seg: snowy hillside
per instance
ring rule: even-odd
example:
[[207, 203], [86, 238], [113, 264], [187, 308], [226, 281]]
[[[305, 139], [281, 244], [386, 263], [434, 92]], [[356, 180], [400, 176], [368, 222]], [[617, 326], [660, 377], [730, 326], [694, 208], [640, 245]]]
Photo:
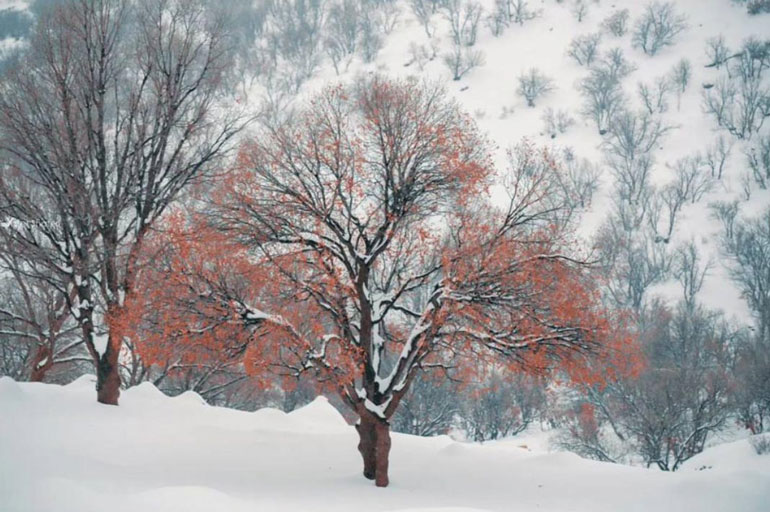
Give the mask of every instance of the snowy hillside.
[[[430, 39], [406, 2], [401, 2], [401, 16], [376, 59], [370, 63], [353, 62], [348, 71], [337, 75], [327, 62], [303, 90], [312, 92], [332, 81], [349, 79], [363, 72], [380, 72], [392, 76], [418, 76], [444, 83], [497, 147], [497, 165], [505, 166], [504, 151], [524, 139], [556, 150], [570, 147], [578, 159], [587, 159], [601, 168], [601, 186], [581, 220], [581, 231], [589, 242], [608, 215], [614, 196], [614, 177], [605, 164], [602, 142], [595, 123], [582, 114], [584, 100], [578, 89], [579, 81], [587, 75], [589, 66], [579, 64], [567, 54], [573, 38], [594, 34], [600, 35], [596, 58], [618, 47], [634, 69], [621, 83], [631, 111], [644, 110], [636, 88], [640, 82], [652, 86], [656, 78], [668, 76], [679, 61], [687, 58], [693, 72], [684, 94], [669, 93], [667, 110], [660, 115], [664, 125], [671, 128], [651, 152], [655, 161], [649, 184], [660, 189], [675, 179], [672, 167], [678, 159], [706, 153], [722, 133], [713, 118], [703, 111], [703, 84], [714, 84], [721, 72], [709, 65], [706, 49], [708, 40], [722, 35], [728, 47], [737, 48], [749, 37], [766, 37], [770, 30], [770, 15], [749, 16], [744, 6], [725, 0], [676, 0], [673, 4], [686, 19], [686, 27], [673, 44], [651, 57], [632, 45], [632, 30], [648, 2], [629, 0], [586, 0], [583, 20], [577, 21], [574, 1], [541, 0], [524, 2], [535, 17], [507, 28], [496, 38], [481, 21], [475, 48], [483, 54], [483, 64], [472, 69], [456, 82], [442, 59], [452, 47], [449, 22], [441, 11], [430, 17], [434, 32]], [[675, 224], [670, 249], [693, 240], [705, 261], [712, 262], [700, 298], [704, 304], [745, 322], [750, 314], [728, 277], [717, 240], [721, 227], [712, 217], [708, 205], [714, 201], [740, 200], [742, 214], [754, 217], [770, 204], [770, 192], [753, 184], [751, 198], [742, 197], [742, 180], [745, 175], [747, 142], [739, 141], [733, 144], [723, 177], [697, 202], [685, 205]], [[552, 80], [553, 89], [537, 100], [535, 107], [528, 107], [524, 99], [516, 94], [518, 77], [534, 67]], [[575, 122], [553, 139], [542, 118], [547, 110], [562, 111]], [[605, 19], [624, 8], [629, 10], [628, 32], [618, 38], [601, 27]], [[673, 283], [658, 283], [653, 292], [675, 301], [681, 294]], [[410, 47], [435, 48], [435, 57], [422, 63], [416, 62]], [[481, 1], [485, 14], [493, 11], [494, 0]]]
[[348, 510], [446, 512], [563, 510], [600, 512], [645, 510], [764, 511], [770, 498], [770, 456], [757, 456], [744, 440], [705, 451], [676, 474], [584, 460], [572, 454], [532, 451], [515, 438], [483, 445], [457, 443], [447, 437], [425, 438], [395, 434], [393, 444], [391, 488], [377, 489], [359, 476], [360, 464], [356, 450], [357, 434], [323, 397], [289, 414], [268, 408], [249, 413], [207, 406], [193, 393], [168, 399], [149, 383], [127, 390], [119, 408], [93, 403], [93, 377], [86, 376], [67, 386], [16, 383], [8, 378], [0, 379], [0, 509], [4, 512], [83, 512], [103, 510], [106, 503], [115, 511], [153, 510], [166, 512], [315, 511], [344, 512]]

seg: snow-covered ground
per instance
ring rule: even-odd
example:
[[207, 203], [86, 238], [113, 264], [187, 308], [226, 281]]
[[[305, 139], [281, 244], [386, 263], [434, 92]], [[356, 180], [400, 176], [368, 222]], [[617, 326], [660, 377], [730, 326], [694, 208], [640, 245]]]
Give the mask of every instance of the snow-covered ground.
[[125, 391], [119, 407], [101, 406], [94, 401], [93, 377], [84, 377], [67, 386], [22, 383], [0, 378], [0, 510], [4, 512], [173, 511], [185, 512], [206, 511], [436, 511], [628, 511], [639, 510], [766, 511], [770, 498], [770, 455], [757, 456], [745, 440], [712, 448], [687, 463], [677, 474], [584, 460], [570, 453], [550, 453], [520, 438], [479, 445], [456, 442], [447, 437], [425, 438], [394, 434], [390, 488], [379, 489], [361, 476], [356, 433], [323, 397], [289, 414], [268, 408], [251, 413], [207, 406], [193, 392], [169, 399], [148, 383]]

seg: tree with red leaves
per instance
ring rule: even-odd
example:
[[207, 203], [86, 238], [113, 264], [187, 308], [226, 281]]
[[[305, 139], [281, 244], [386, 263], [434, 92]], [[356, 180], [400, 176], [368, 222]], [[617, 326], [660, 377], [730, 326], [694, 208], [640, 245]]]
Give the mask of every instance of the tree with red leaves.
[[[336, 392], [356, 414], [365, 477], [387, 487], [390, 440], [389, 421], [420, 370], [471, 371], [487, 359], [512, 371], [562, 375], [584, 380], [599, 378], [584, 362], [590, 354], [618, 356], [629, 339], [614, 329], [611, 317], [600, 305], [596, 284], [572, 237], [572, 225], [557, 166], [548, 154], [525, 144], [511, 154], [511, 166], [501, 175], [495, 173], [484, 141], [469, 118], [437, 87], [413, 81], [391, 81], [377, 77], [323, 91], [300, 114], [268, 127], [241, 150], [237, 166], [213, 197], [213, 206], [203, 220], [177, 221], [166, 233], [170, 256], [163, 277], [146, 275], [147, 286], [163, 281], [154, 302], [146, 292], [135, 300], [157, 304], [135, 309], [163, 316], [164, 333], [156, 338], [184, 340], [188, 347], [214, 347], [219, 356], [240, 357], [253, 373], [296, 376], [313, 371], [326, 392]], [[494, 182], [505, 184], [505, 201], [493, 201]]]

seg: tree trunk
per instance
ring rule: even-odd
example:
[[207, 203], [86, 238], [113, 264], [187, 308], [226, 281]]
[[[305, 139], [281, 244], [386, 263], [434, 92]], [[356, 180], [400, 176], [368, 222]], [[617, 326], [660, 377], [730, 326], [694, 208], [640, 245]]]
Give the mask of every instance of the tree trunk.
[[100, 356], [97, 365], [97, 400], [101, 403], [111, 405], [118, 405], [118, 400], [120, 393], [120, 383], [118, 359], [119, 349], [113, 341], [111, 335], [104, 354]]
[[375, 421], [370, 415], [366, 414], [360, 416], [360, 421], [355, 425], [360, 439], [358, 449], [362, 456], [364, 465], [363, 475], [370, 480], [374, 480], [376, 472], [376, 432]]
[[364, 467], [364, 475], [367, 479], [374, 480], [377, 487], [386, 487], [389, 483], [388, 473], [389, 459], [389, 454], [391, 446], [390, 432], [390, 426], [387, 421], [377, 417], [368, 412], [360, 415], [360, 420], [356, 427], [360, 438], [358, 449], [362, 456]]
[[376, 460], [375, 473], [375, 484], [379, 487], [387, 487], [389, 483], [388, 472], [389, 458], [389, 454], [391, 446], [391, 442], [389, 430], [390, 426], [386, 420], [378, 420], [375, 425], [376, 439], [375, 462]]

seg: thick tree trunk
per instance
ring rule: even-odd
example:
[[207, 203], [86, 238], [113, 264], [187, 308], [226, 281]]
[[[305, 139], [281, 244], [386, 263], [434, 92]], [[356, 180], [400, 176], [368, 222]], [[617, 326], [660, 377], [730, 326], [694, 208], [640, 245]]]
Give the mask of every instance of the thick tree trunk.
[[374, 480], [377, 487], [386, 487], [389, 483], [388, 473], [389, 459], [389, 454], [391, 446], [390, 431], [390, 426], [388, 422], [368, 412], [360, 415], [360, 421], [356, 426], [359, 436], [359, 442], [358, 449], [361, 454], [364, 465], [364, 475], [367, 479]]
[[389, 483], [388, 473], [389, 459], [389, 455], [391, 446], [390, 431], [390, 426], [386, 420], [378, 420], [375, 427], [376, 437], [376, 442], [375, 459], [376, 463], [375, 470], [375, 484], [379, 487], [387, 487]]
[[118, 401], [120, 393], [120, 381], [118, 361], [119, 350], [111, 338], [108, 341], [104, 354], [100, 356], [97, 365], [97, 400], [101, 403], [111, 405], [118, 405]]
[[362, 456], [364, 467], [363, 473], [365, 477], [370, 480], [374, 480], [376, 472], [376, 429], [374, 419], [367, 415], [362, 415], [356, 426], [360, 439], [358, 449]]

